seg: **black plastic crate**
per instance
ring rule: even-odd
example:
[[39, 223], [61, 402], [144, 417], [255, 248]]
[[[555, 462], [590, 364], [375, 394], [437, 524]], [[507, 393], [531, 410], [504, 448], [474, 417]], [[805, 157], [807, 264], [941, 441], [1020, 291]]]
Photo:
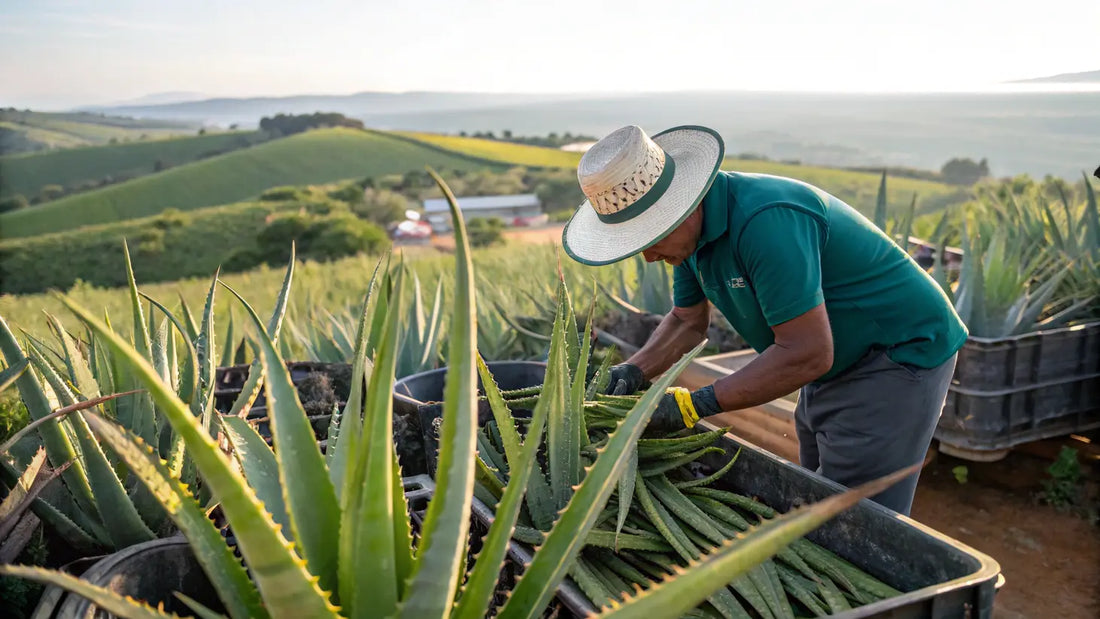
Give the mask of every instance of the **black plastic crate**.
[[970, 338], [960, 351], [954, 377], [936, 433], [936, 439], [964, 458], [969, 451], [976, 458], [983, 452], [991, 453], [991, 459], [1001, 456], [1013, 446], [1032, 441], [1079, 432], [1100, 426], [1100, 322], [1005, 338]]

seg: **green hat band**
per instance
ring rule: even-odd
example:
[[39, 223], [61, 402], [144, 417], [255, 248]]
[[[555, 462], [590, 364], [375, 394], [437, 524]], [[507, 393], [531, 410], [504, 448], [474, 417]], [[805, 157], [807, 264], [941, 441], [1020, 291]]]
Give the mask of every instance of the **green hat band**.
[[671, 183], [675, 172], [675, 163], [672, 157], [666, 155], [664, 167], [661, 174], [651, 188], [636, 201], [623, 209], [612, 213], [597, 213], [599, 220], [604, 223], [609, 224], [621, 223], [634, 218], [645, 211], [660, 199]]

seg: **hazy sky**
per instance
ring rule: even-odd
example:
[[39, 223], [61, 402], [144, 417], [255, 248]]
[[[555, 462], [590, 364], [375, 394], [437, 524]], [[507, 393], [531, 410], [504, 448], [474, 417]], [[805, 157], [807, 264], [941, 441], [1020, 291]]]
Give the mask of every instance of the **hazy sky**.
[[51, 107], [122, 100], [165, 91], [190, 91], [212, 96], [236, 96], [419, 90], [528, 92], [649, 91], [717, 89], [869, 91], [974, 89], [1009, 79], [1100, 69], [1100, 4], [1094, 0], [926, 0], [920, 3], [885, 0], [680, 0], [555, 0], [535, 3], [521, 0], [262, 0], [170, 2], [166, 0], [3, 0], [0, 4], [0, 105]]

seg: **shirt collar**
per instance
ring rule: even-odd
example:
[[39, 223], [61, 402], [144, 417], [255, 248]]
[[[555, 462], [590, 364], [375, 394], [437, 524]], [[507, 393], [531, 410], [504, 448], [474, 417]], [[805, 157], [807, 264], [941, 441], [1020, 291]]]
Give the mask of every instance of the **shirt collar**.
[[701, 233], [697, 245], [697, 250], [706, 244], [713, 242], [724, 234], [728, 229], [728, 220], [729, 216], [728, 201], [729, 197], [727, 185], [727, 174], [723, 171], [719, 171], [702, 201], [703, 215], [703, 221]]

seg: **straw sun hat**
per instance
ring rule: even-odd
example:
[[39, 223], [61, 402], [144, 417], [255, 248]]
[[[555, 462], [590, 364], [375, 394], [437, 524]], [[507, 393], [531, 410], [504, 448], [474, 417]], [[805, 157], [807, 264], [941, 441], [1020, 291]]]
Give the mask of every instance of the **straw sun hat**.
[[584, 264], [605, 265], [627, 258], [658, 242], [683, 222], [705, 195], [717, 174], [724, 152], [724, 142], [715, 130], [698, 126], [675, 127], [649, 137], [640, 127], [632, 125], [616, 130], [593, 145], [583, 156], [578, 167], [578, 180], [587, 200], [580, 206], [563, 231], [563, 247], [571, 257]]

